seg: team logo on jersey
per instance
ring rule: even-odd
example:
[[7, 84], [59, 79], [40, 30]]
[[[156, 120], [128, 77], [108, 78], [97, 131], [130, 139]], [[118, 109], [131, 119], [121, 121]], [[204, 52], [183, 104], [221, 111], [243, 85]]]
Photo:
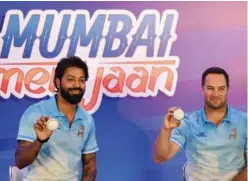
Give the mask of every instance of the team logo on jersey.
[[79, 137], [83, 137], [84, 135], [84, 133], [85, 129], [83, 125], [81, 125], [79, 130], [78, 131], [78, 135]]
[[233, 139], [237, 139], [237, 129], [236, 128], [232, 128], [229, 134], [229, 138], [230, 140]]

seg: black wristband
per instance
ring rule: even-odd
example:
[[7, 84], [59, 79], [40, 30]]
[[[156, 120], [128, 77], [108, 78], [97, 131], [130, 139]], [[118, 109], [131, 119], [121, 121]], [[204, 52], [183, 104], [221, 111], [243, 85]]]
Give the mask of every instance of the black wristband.
[[49, 136], [47, 139], [43, 140], [40, 140], [37, 136], [37, 141], [41, 143], [42, 144], [46, 142], [51, 138]]

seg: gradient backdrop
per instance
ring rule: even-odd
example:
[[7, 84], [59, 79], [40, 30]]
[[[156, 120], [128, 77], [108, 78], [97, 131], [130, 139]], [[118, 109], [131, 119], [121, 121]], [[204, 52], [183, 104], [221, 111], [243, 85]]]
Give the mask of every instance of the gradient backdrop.
[[[98, 173], [97, 181], [180, 181], [182, 174], [182, 167], [186, 160], [183, 151], [179, 153], [171, 160], [164, 164], [157, 165], [153, 163], [152, 156], [152, 148], [156, 137], [163, 123], [163, 117], [169, 107], [173, 105], [180, 106], [186, 111], [191, 111], [200, 108], [203, 104], [203, 100], [201, 92], [201, 73], [207, 68], [211, 66], [220, 66], [227, 70], [230, 76], [230, 84], [231, 88], [228, 101], [233, 106], [241, 109], [245, 111], [247, 107], [246, 97], [247, 93], [246, 85], [247, 81], [247, 7], [247, 2], [0, 2], [0, 22], [3, 22], [6, 12], [11, 9], [20, 9], [24, 14], [33, 9], [54, 9], [59, 11], [65, 9], [86, 9], [91, 14], [100, 9], [122, 9], [131, 11], [137, 18], [142, 11], [146, 9], [154, 9], [159, 11], [160, 13], [167, 9], [174, 9], [178, 11], [179, 15], [178, 23], [176, 29], [177, 39], [172, 45], [171, 51], [170, 55], [178, 56], [180, 60], [178, 68], [178, 80], [176, 87], [175, 94], [171, 97], [161, 92], [155, 97], [137, 97], [127, 96], [123, 98], [115, 98], [104, 95], [98, 109], [93, 115], [96, 123], [97, 133], [97, 139], [101, 150], [97, 153]], [[6, 99], [0, 93], [0, 110], [1, 114], [0, 139], [0, 181], [8, 181], [8, 166], [14, 163], [14, 152], [20, 116], [28, 106], [40, 100], [31, 98], [27, 96], [21, 99], [17, 98], [13, 95]], [[4, 85], [1, 77], [0, 87]], [[0, 59], [0, 64], [7, 61]], [[17, 55], [15, 61], [19, 58]], [[85, 60], [89, 57], [83, 57]]]

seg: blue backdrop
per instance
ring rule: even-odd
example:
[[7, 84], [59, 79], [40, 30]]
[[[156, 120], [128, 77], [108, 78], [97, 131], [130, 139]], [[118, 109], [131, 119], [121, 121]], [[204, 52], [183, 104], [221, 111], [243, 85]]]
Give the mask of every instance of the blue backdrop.
[[[59, 11], [66, 9], [74, 10], [79, 9], [85, 9], [92, 15], [96, 10], [103, 9], [129, 10], [137, 19], [141, 12], [147, 9], [156, 10], [161, 16], [163, 11], [171, 9], [177, 11], [179, 16], [175, 31], [177, 38], [172, 44], [169, 55], [178, 57], [180, 62], [176, 70], [178, 77], [175, 81], [176, 88], [171, 96], [161, 90], [153, 96], [142, 96], [129, 94], [125, 96], [112, 96], [105, 91], [97, 109], [92, 112], [96, 124], [98, 145], [100, 149], [97, 155], [98, 181], [182, 181], [182, 167], [186, 160], [183, 150], [172, 159], [166, 163], [158, 165], [154, 164], [152, 158], [153, 144], [163, 124], [163, 117], [169, 107], [173, 105], [180, 106], [186, 111], [190, 111], [200, 108], [203, 104], [200, 84], [201, 74], [205, 69], [211, 66], [220, 66], [227, 70], [231, 78], [231, 88], [228, 101], [233, 106], [245, 111], [247, 107], [246, 97], [247, 93], [246, 85], [247, 79], [246, 61], [247, 45], [247, 8], [246, 2], [0, 2], [1, 35], [0, 42], [0, 53], [3, 53], [4, 33], [2, 27], [6, 19], [6, 13], [12, 9], [20, 10], [26, 18], [28, 11], [53, 9]], [[14, 152], [16, 144], [16, 138], [20, 117], [28, 106], [42, 99], [46, 99], [50, 95], [40, 95], [40, 99], [25, 93], [23, 99], [13, 94], [15, 85], [7, 85], [1, 69], [0, 71], [0, 107], [1, 115], [0, 138], [0, 181], [8, 181], [8, 167], [14, 163]], [[0, 68], [7, 70], [12, 68], [29, 69], [24, 65], [7, 63], [30, 63], [35, 61], [44, 62], [60, 59], [62, 55], [51, 58], [44, 58], [36, 53], [30, 57], [26, 59], [22, 57], [23, 49], [16, 49], [12, 46], [8, 57], [0, 57]], [[77, 52], [90, 63], [90, 68], [94, 70], [94, 60], [82, 52]], [[137, 57], [131, 57], [131, 61], [142, 61], [147, 56], [141, 52], [136, 53]], [[4, 86], [8, 87], [12, 93], [9, 97], [3, 92]], [[158, 84], [164, 84], [164, 77], [158, 78]], [[108, 59], [113, 62], [119, 60], [118, 56]], [[127, 65], [123, 65], [128, 71], [134, 71]], [[124, 88], [123, 93], [129, 92]], [[16, 85], [20, 85], [18, 81]]]

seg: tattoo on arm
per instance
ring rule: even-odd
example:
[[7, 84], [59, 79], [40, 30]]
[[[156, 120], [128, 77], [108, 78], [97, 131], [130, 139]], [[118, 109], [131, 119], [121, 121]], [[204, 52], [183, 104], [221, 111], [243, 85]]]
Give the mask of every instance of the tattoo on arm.
[[23, 140], [18, 140], [18, 144], [21, 148], [30, 146], [31, 142]]
[[[25, 151], [32, 148], [34, 146], [33, 142], [28, 141], [24, 140], [18, 140], [17, 150], [20, 151]], [[36, 152], [35, 154], [37, 157], [38, 153], [38, 152]]]
[[95, 153], [92, 153], [88, 154], [82, 155], [83, 169], [83, 174], [82, 181], [95, 181], [96, 179], [97, 172], [96, 167], [96, 158]]

